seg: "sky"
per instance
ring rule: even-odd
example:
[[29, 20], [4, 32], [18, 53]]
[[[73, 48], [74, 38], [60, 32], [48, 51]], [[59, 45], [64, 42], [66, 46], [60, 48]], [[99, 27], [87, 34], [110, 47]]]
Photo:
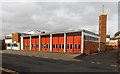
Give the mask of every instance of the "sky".
[[0, 10], [0, 15], [2, 15], [0, 22], [2, 22], [2, 26], [0, 29], [1, 31], [2, 29], [2, 33], [0, 33], [1, 36], [4, 37], [4, 34], [6, 34], [18, 32], [26, 32], [32, 30], [39, 30], [44, 31], [47, 33], [61, 32], [74, 30], [78, 30], [85, 29], [91, 31], [95, 33], [98, 33], [99, 16], [102, 12], [102, 9], [103, 3], [105, 7], [103, 12], [107, 14], [107, 34], [110, 34], [112, 37], [118, 30], [118, 2], [2, 2], [2, 4], [0, 7], [2, 10], [1, 12]]

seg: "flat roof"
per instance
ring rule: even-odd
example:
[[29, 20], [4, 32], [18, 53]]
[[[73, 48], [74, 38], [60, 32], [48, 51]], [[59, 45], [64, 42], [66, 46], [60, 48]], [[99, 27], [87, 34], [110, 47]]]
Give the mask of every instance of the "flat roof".
[[80, 32], [84, 32], [94, 35], [99, 36], [99, 34], [95, 34], [95, 33], [87, 30], [81, 29], [83, 30], [71, 31], [62, 32], [52, 33], [48, 33], [42, 34], [30, 35], [24, 35], [20, 37], [24, 37], [35, 36], [44, 35], [57, 34], [62, 34], [67, 33]]
[[9, 33], [4, 35], [6, 35], [17, 34], [25, 34], [27, 33], [22, 33], [16, 32], [18, 33]]

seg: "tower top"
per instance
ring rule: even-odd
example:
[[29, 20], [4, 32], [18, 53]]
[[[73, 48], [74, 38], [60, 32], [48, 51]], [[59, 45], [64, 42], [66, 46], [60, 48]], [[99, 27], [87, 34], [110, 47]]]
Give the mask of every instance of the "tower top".
[[106, 14], [105, 13], [105, 7], [103, 3], [100, 15], [108, 15]]
[[103, 3], [102, 13], [104, 14], [104, 5]]

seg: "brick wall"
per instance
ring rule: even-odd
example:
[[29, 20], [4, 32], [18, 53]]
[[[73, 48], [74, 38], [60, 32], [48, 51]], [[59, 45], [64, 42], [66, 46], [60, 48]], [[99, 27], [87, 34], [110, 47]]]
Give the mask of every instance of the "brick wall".
[[90, 55], [91, 55], [91, 52], [98, 52], [99, 44], [100, 43], [88, 41], [84, 41], [84, 53]]
[[16, 41], [16, 43], [20, 43], [20, 34], [18, 33], [16, 34], [12, 34], [12, 42]]
[[102, 52], [106, 51], [106, 44], [100, 44], [100, 51]]
[[[98, 52], [99, 44], [98, 42], [85, 41], [84, 42], [84, 53], [88, 54], [89, 55], [93, 52]], [[104, 44], [100, 44], [100, 51], [103, 51], [101, 52], [106, 51], [106, 45]]]
[[97, 52], [99, 47], [99, 43], [97, 42], [85, 41], [84, 42], [84, 50], [90, 50], [92, 52]]
[[113, 46], [106, 45], [106, 51], [109, 50], [113, 50]]

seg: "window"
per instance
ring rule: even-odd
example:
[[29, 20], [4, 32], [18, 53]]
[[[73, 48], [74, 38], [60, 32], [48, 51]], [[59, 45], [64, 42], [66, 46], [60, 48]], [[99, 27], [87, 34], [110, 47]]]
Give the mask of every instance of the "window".
[[95, 41], [96, 41], [96, 38], [92, 39]]
[[27, 43], [26, 45], [25, 43], [24, 47], [28, 47]]
[[99, 34], [101, 34], [101, 31], [99, 31]]
[[91, 41], [93, 41], [93, 37], [91, 37]]
[[86, 36], [84, 36], [84, 40], [87, 40]]
[[32, 46], [33, 47], [34, 47], [33, 43]]
[[69, 44], [67, 44], [67, 49], [69, 49]]
[[78, 44], [78, 48], [79, 50], [81, 46], [79, 45], [81, 44]]
[[36, 44], [36, 48], [39, 48], [39, 44]]
[[85, 36], [86, 41], [89, 41], [90, 39], [90, 37], [89, 36]]
[[25, 48], [25, 43], [24, 46]]
[[36, 44], [33, 44], [34, 49], [36, 46]]
[[46, 44], [43, 44], [43, 48], [46, 48]]
[[18, 47], [19, 46], [15, 43], [11, 45], [14, 47]]
[[58, 44], [56, 44], [56, 50], [58, 48]]
[[88, 41], [92, 40], [91, 39], [90, 35], [89, 37], [88, 35]]
[[48, 46], [49, 49], [49, 44], [47, 44]]
[[55, 48], [55, 44], [53, 44], [53, 48]]
[[99, 23], [103, 22], [101, 21], [103, 20], [99, 20]]
[[61, 45], [63, 44], [59, 44], [59, 48], [61, 49]]
[[62, 44], [62, 49], [64, 49], [64, 44]]
[[42, 44], [42, 48], [45, 48], [44, 44]]
[[77, 49], [77, 45], [75, 43], [74, 45], [74, 49]]
[[41, 44], [41, 48], [43, 48], [43, 44]]
[[89, 40], [90, 42], [92, 38], [89, 36]]
[[12, 39], [12, 36], [6, 36], [5, 39]]
[[70, 49], [72, 49], [72, 44], [70, 44]]
[[100, 38], [97, 38], [97, 42], [99, 39]]
[[40, 48], [42, 48], [42, 44], [40, 44]]
[[99, 25], [99, 28], [102, 28], [102, 25]]
[[27, 43], [27, 47], [30, 47], [29, 43], [28, 45]]
[[11, 44], [9, 43], [6, 45], [9, 47], [11, 47]]
[[48, 44], [46, 44], [46, 48], [48, 48]]
[[50, 43], [48, 47], [49, 49], [50, 47]]

